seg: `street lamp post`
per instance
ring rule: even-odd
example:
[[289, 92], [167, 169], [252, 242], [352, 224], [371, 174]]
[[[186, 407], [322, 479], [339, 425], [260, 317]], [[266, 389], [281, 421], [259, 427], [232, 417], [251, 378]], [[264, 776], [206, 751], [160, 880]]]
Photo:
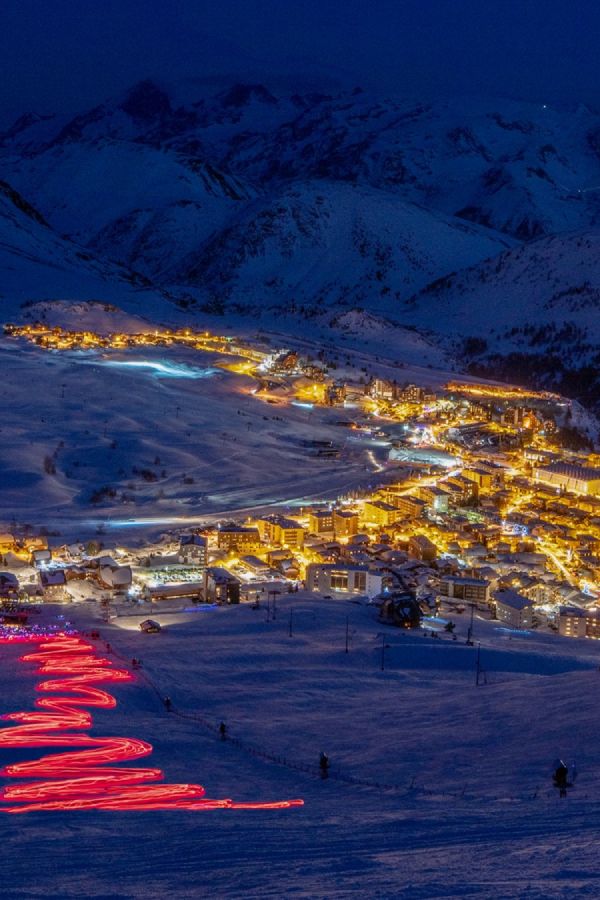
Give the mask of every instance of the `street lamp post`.
[[385, 650], [391, 645], [387, 645], [385, 641], [385, 634], [382, 634], [381, 658], [380, 666], [382, 672], [385, 668]]
[[479, 686], [480, 680], [481, 667], [480, 658], [480, 642], [477, 647], [476, 668], [476, 686]]
[[474, 614], [474, 610], [475, 606], [474, 602], [471, 602], [470, 623], [467, 636], [466, 644], [470, 646], [474, 644], [472, 638], [473, 634]]
[[280, 594], [280, 590], [272, 590], [268, 592], [267, 599], [267, 622], [269, 619], [270, 604], [269, 602], [272, 597], [272, 605], [271, 616], [274, 621], [276, 618], [276, 596]]

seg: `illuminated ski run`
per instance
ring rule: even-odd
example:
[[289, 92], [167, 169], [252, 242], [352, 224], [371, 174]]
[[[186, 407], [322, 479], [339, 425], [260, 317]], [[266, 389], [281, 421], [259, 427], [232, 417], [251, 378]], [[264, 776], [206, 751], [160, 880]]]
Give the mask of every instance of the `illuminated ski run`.
[[74, 635], [32, 636], [39, 645], [36, 651], [21, 657], [22, 661], [36, 663], [40, 674], [54, 677], [39, 682], [35, 689], [44, 694], [54, 694], [36, 699], [37, 711], [10, 713], [0, 718], [18, 724], [0, 729], [0, 749], [14, 748], [67, 747], [76, 749], [6, 766], [0, 773], [4, 778], [33, 779], [5, 787], [0, 793], [0, 810], [12, 814], [39, 811], [92, 809], [101, 810], [135, 810], [182, 809], [194, 811], [221, 809], [282, 809], [303, 805], [303, 800], [267, 802], [236, 802], [230, 799], [209, 799], [199, 784], [162, 784], [163, 772], [157, 768], [126, 767], [119, 764], [148, 757], [153, 749], [151, 743], [128, 737], [98, 737], [83, 733], [92, 726], [92, 715], [86, 708], [114, 708], [117, 700], [98, 684], [132, 681], [134, 676], [127, 670], [115, 667], [110, 660], [98, 656], [93, 645]]

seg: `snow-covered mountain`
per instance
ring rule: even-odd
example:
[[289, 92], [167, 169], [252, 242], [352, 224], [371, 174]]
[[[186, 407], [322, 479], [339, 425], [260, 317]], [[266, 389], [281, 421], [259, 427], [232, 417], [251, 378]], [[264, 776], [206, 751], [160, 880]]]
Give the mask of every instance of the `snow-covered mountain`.
[[278, 136], [287, 121], [328, 100], [316, 95], [278, 98], [260, 85], [235, 85], [180, 107], [156, 86], [145, 82], [118, 99], [67, 122], [30, 116], [24, 117], [0, 137], [4, 170], [20, 191], [34, 198], [50, 224], [59, 232], [87, 245], [93, 253], [114, 260], [164, 284], [197, 288], [199, 300], [222, 303], [235, 294], [243, 306], [282, 305], [294, 301], [311, 307], [320, 302], [361, 304], [371, 311], [394, 312], [397, 302], [453, 268], [474, 264], [512, 245], [512, 240], [486, 227], [419, 205], [384, 184], [374, 188], [367, 177], [362, 184], [345, 172], [327, 178], [308, 164], [307, 180], [274, 178], [257, 168], [255, 158], [243, 164], [249, 141]]
[[507, 101], [495, 102], [455, 101], [429, 105], [377, 101], [361, 93], [307, 104], [294, 119], [265, 135], [241, 135], [224, 160], [233, 169], [263, 179], [285, 179], [312, 176], [367, 183], [403, 195], [406, 199], [504, 231], [521, 239], [587, 224], [598, 216], [598, 194], [591, 190], [600, 184], [598, 119], [584, 108], [571, 116], [539, 106]]
[[[104, 281], [134, 270], [169, 296], [206, 311], [258, 317], [280, 313], [286, 322], [313, 316], [318, 309], [352, 310], [425, 329], [458, 347], [459, 358], [505, 369], [516, 354], [548, 354], [559, 359], [560, 381], [568, 371], [595, 364], [597, 298], [594, 249], [600, 210], [600, 116], [585, 108], [569, 111], [507, 100], [457, 100], [429, 103], [375, 97], [358, 89], [340, 93], [282, 90], [280, 85], [187, 82], [167, 88], [148, 81], [73, 118], [25, 115], [0, 135], [0, 161], [5, 178], [39, 213], [40, 221], [30, 223], [50, 238], [49, 259], [66, 248]], [[49, 264], [41, 249], [30, 265]], [[1, 293], [10, 295], [11, 281], [5, 279]]]
[[419, 327], [443, 332], [461, 345], [461, 352], [477, 369], [512, 374], [522, 381], [541, 382], [597, 405], [600, 394], [600, 380], [597, 375], [600, 360], [600, 229], [544, 237], [506, 251], [498, 256], [434, 282], [410, 300], [403, 317]]
[[56, 145], [31, 157], [17, 159], [5, 166], [8, 176], [17, 187], [36, 199], [45, 212], [48, 222], [61, 233], [131, 263], [138, 261], [152, 271], [160, 268], [162, 258], [169, 256], [171, 248], [200, 241], [219, 227], [233, 208], [254, 193], [237, 179], [227, 177], [207, 163], [133, 142], [101, 138], [94, 142], [79, 141]]
[[38, 155], [41, 149], [107, 139], [147, 144], [201, 160], [260, 185], [318, 178], [367, 184], [391, 191], [407, 199], [524, 238], [587, 225], [597, 219], [600, 178], [600, 117], [583, 107], [572, 113], [510, 100], [456, 100], [425, 104], [404, 100], [385, 100], [357, 90], [332, 96], [324, 93], [283, 93], [264, 85], [236, 84], [216, 89], [201, 85], [179, 85], [169, 91], [145, 81], [125, 94], [68, 121], [26, 115], [0, 136], [3, 152]]
[[510, 241], [489, 231], [399, 200], [396, 196], [369, 187], [330, 182], [297, 183], [248, 205], [219, 232], [183, 259], [178, 271], [172, 271], [172, 280], [196, 286], [214, 300], [252, 306], [259, 300], [262, 305], [284, 307], [359, 306], [393, 316], [402, 301], [429, 282], [431, 272], [446, 272], [462, 260], [468, 264], [475, 258], [481, 260], [496, 254]]
[[85, 248], [61, 237], [54, 232], [39, 211], [8, 183], [0, 180], [0, 300], [3, 316], [5, 320], [19, 311], [22, 305], [48, 298], [59, 298], [67, 300], [90, 299], [109, 302], [118, 299], [125, 302], [131, 309], [142, 309], [152, 303], [163, 303], [143, 277], [127, 269], [96, 258]]

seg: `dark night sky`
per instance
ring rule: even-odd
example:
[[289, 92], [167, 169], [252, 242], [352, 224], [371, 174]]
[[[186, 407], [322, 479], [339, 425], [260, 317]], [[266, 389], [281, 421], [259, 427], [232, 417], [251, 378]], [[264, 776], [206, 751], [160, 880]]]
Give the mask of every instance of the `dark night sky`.
[[144, 76], [168, 80], [219, 73], [266, 79], [269, 72], [327, 74], [345, 83], [377, 87], [385, 92], [418, 96], [473, 93], [513, 96], [559, 104], [583, 102], [600, 108], [600, 3], [596, 0], [0, 0], [0, 118], [4, 121], [25, 110], [72, 112], [111, 95]]

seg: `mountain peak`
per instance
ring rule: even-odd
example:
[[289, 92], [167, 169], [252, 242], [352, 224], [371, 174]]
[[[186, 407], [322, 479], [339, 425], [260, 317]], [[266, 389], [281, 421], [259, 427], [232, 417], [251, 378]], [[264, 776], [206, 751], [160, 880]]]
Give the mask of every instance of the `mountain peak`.
[[7, 140], [15, 137], [35, 124], [53, 119], [54, 115], [41, 115], [31, 112], [19, 116], [8, 129], [0, 134], [0, 140]]
[[167, 94], [151, 80], [146, 79], [133, 86], [128, 92], [124, 100], [120, 105], [120, 109], [136, 120], [147, 122], [165, 117], [172, 112], [171, 104]]
[[250, 84], [236, 83], [229, 89], [225, 93], [220, 96], [221, 101], [224, 106], [231, 106], [240, 107], [246, 105], [251, 99], [255, 99], [263, 103], [272, 104], [276, 104], [278, 101], [267, 89], [263, 84]]

